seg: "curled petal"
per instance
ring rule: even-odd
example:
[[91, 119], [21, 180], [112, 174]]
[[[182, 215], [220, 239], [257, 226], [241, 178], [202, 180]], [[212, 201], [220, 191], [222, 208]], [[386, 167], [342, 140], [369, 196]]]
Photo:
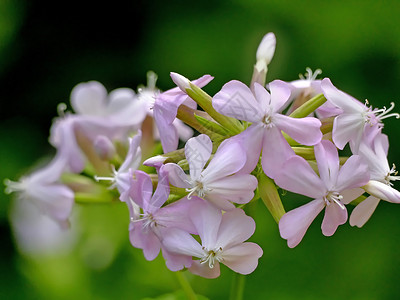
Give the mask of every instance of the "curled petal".
[[360, 228], [367, 222], [372, 215], [380, 201], [381, 200], [373, 196], [370, 196], [356, 206], [351, 213], [349, 222], [351, 226], [356, 226]]
[[379, 199], [394, 203], [400, 203], [400, 192], [390, 186], [378, 181], [372, 180], [371, 180], [362, 188], [371, 195], [374, 196]]
[[300, 118], [294, 118], [287, 116], [279, 114], [274, 114], [274, 122], [278, 128], [285, 132], [291, 137], [298, 142], [302, 144], [311, 146], [316, 144], [320, 142], [322, 138], [322, 134], [320, 130], [321, 122], [317, 119], [312, 117]]

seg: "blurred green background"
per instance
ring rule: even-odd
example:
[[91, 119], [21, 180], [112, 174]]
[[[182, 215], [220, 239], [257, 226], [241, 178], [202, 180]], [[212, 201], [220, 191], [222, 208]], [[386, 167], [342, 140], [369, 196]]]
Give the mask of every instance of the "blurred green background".
[[[216, 79], [205, 88], [212, 95], [226, 82], [235, 78], [249, 84], [258, 44], [265, 33], [273, 31], [278, 39], [275, 56], [269, 67], [268, 81], [278, 78], [287, 81], [294, 80], [309, 67], [323, 69], [322, 77], [329, 77], [336, 86], [362, 101], [367, 98], [375, 108], [394, 102], [400, 107], [399, 87], [400, 73], [400, 1], [324, 1], [314, 0], [292, 1], [205, 0], [190, 3], [186, 1], [109, 1], [105, 3], [84, 1], [49, 2], [45, 1], [0, 0], [0, 115], [0, 179], [8, 178], [16, 180], [42, 158], [54, 152], [47, 142], [49, 128], [59, 102], [68, 102], [71, 89], [79, 82], [98, 79], [110, 90], [119, 87], [135, 87], [146, 82], [146, 72], [153, 69], [159, 76], [158, 86], [164, 90], [173, 87], [168, 73], [173, 70], [193, 79], [205, 74], [212, 74]], [[323, 237], [320, 228], [322, 215], [313, 223], [301, 244], [296, 249], [289, 249], [281, 238], [276, 225], [261, 203], [254, 203], [247, 210], [257, 221], [256, 233], [251, 239], [262, 246], [264, 253], [255, 272], [248, 276], [244, 299], [400, 299], [398, 279], [400, 275], [400, 205], [381, 203], [372, 218], [362, 229], [352, 228], [347, 224], [341, 226], [332, 238]], [[123, 205], [76, 207], [74, 217], [79, 220], [73, 227], [77, 237], [73, 249], [33, 256], [19, 253], [8, 220], [12, 198], [1, 193], [0, 210], [1, 249], [0, 278], [0, 299], [139, 299], [173, 293], [180, 288], [175, 275], [167, 270], [162, 259], [146, 262], [141, 251], [130, 246], [128, 238], [128, 216]], [[221, 278], [209, 280], [186, 274], [196, 292], [212, 299], [227, 299], [233, 273], [223, 266]], [[391, 143], [389, 161], [400, 164], [399, 151], [400, 122], [392, 118], [385, 121], [384, 132], [388, 134]], [[287, 208], [297, 207], [303, 200], [294, 200], [289, 194], [283, 197]]]

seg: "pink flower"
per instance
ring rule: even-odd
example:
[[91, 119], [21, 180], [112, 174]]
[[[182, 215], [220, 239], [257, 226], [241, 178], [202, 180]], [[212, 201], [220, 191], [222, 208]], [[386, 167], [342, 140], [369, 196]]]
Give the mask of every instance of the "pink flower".
[[[387, 114], [394, 108], [394, 102], [389, 109], [384, 108], [382, 109], [373, 110], [360, 102], [356, 99], [334, 87], [329, 78], [324, 78], [321, 83], [321, 87], [327, 100], [337, 107], [338, 107], [344, 112], [335, 118], [333, 125], [332, 136], [333, 141], [339, 149], [343, 149], [346, 144], [350, 142], [353, 153], [357, 153], [365, 132], [373, 127], [378, 129], [382, 127], [381, 121], [386, 118], [393, 116], [400, 118], [399, 114], [395, 113]], [[376, 134], [376, 130], [371, 131]]]
[[207, 135], [202, 134], [188, 140], [185, 146], [185, 153], [190, 169], [190, 175], [185, 174], [182, 168], [176, 164], [168, 163], [164, 166], [165, 171], [168, 172], [170, 183], [175, 186], [181, 188], [186, 188], [189, 199], [192, 195], [196, 195], [209, 201], [221, 209], [228, 210], [234, 208], [232, 202], [243, 204], [249, 202], [254, 197], [254, 191], [257, 186], [257, 180], [254, 176], [247, 174], [234, 174], [243, 167], [246, 161], [246, 156], [243, 147], [238, 143], [229, 139], [224, 141], [220, 146], [206, 168], [205, 166], [211, 156], [212, 150], [212, 143], [210, 139]]
[[298, 119], [279, 114], [287, 105], [291, 92], [291, 90], [287, 83], [277, 80], [269, 84], [271, 94], [263, 87], [257, 83], [254, 84], [254, 93], [245, 85], [238, 81], [231, 81], [224, 85], [222, 89], [213, 98], [213, 107], [220, 113], [241, 120], [254, 123], [241, 134], [243, 140], [246, 140], [246, 148], [248, 159], [255, 165], [251, 166], [246, 165], [246, 169], [254, 168], [262, 149], [262, 166], [264, 171], [269, 177], [274, 178], [277, 172], [288, 157], [295, 154], [281, 133], [282, 130], [296, 141], [305, 145], [315, 145], [321, 140], [322, 136], [320, 129], [321, 123], [318, 119], [309, 117]]
[[371, 176], [370, 177], [370, 181], [362, 188], [371, 195], [355, 207], [350, 217], [350, 225], [361, 227], [366, 223], [373, 213], [381, 200], [393, 203], [400, 203], [400, 193], [392, 187], [393, 185], [392, 181], [400, 180], [400, 176], [396, 176], [397, 172], [394, 165], [390, 169], [387, 159], [387, 155], [389, 144], [387, 136], [383, 134], [379, 134], [374, 140], [372, 144], [362, 143], [359, 149], [359, 155], [367, 162]]
[[163, 243], [168, 250], [174, 253], [181, 254], [190, 257], [194, 257], [200, 259], [193, 261], [192, 266], [188, 269], [193, 273], [208, 278], [217, 278], [220, 274], [220, 268], [219, 263], [222, 263], [234, 271], [243, 274], [249, 274], [254, 271], [258, 264], [258, 259], [262, 256], [263, 251], [257, 244], [249, 242], [244, 242], [254, 233], [255, 227], [255, 221], [250, 217], [245, 215], [244, 211], [237, 208], [222, 214], [220, 210], [204, 202], [197, 202], [191, 209], [189, 213], [194, 225], [197, 230], [201, 240], [201, 244], [194, 239], [188, 232], [176, 229], [168, 232], [164, 238]]
[[56, 222], [63, 228], [70, 226], [68, 220], [70, 216], [74, 202], [74, 194], [72, 190], [66, 186], [60, 183], [60, 178], [66, 167], [66, 158], [58, 154], [47, 166], [25, 177], [22, 177], [19, 182], [14, 182], [7, 179], [5, 181], [6, 186], [5, 193], [18, 192], [20, 200], [31, 201], [40, 211], [40, 212], [54, 220]]
[[323, 140], [320, 144], [316, 145], [314, 149], [320, 177], [318, 177], [306, 160], [298, 156], [291, 157], [283, 166], [281, 171], [276, 176], [275, 181], [280, 187], [289, 191], [304, 195], [315, 199], [307, 204], [290, 211], [281, 217], [279, 227], [282, 238], [287, 239], [288, 246], [292, 248], [296, 246], [300, 243], [308, 228], [317, 215], [325, 208], [325, 215], [322, 224], [322, 233], [326, 236], [330, 236], [334, 234], [338, 226], [347, 222], [347, 211], [345, 206], [364, 192], [359, 188], [367, 183], [369, 179], [369, 174], [367, 166], [358, 155], [352, 155], [340, 169], [337, 148], [329, 141]]
[[133, 138], [129, 138], [129, 149], [126, 157], [124, 161], [121, 165], [117, 171], [113, 165], [113, 173], [111, 177], [101, 176], [95, 176], [95, 181], [104, 180], [111, 181], [110, 189], [117, 188], [120, 195], [120, 200], [125, 201], [130, 188], [132, 173], [133, 171], [137, 170], [140, 165], [141, 159], [141, 150], [140, 146], [141, 138], [141, 130]]
[[[197, 109], [197, 104], [178, 87], [177, 87], [159, 94], [156, 98], [154, 105], [153, 114], [160, 136], [162, 146], [165, 153], [173, 151], [177, 149], [179, 139], [178, 136], [178, 130], [181, 126], [175, 120], [179, 106], [183, 104], [193, 109]], [[199, 87], [203, 87], [211, 81], [213, 77], [209, 75], [205, 75], [200, 78], [191, 82]], [[183, 137], [188, 137], [189, 132], [186, 130], [180, 130]]]
[[167, 232], [173, 228], [177, 228], [188, 231], [192, 233], [196, 232], [192, 223], [187, 216], [187, 212], [190, 206], [193, 202], [184, 199], [166, 206], [162, 207], [169, 195], [169, 189], [168, 178], [161, 168], [160, 172], [158, 184], [154, 194], [151, 179], [147, 174], [141, 171], [134, 171], [135, 178], [132, 182], [128, 198], [126, 202], [129, 208], [131, 221], [129, 228], [129, 234], [131, 243], [134, 247], [142, 249], [146, 260], [152, 260], [156, 258], [161, 248], [166, 261], [167, 267], [171, 270], [175, 271], [191, 265], [191, 259], [182, 255], [171, 253], [162, 246], [161, 242]]

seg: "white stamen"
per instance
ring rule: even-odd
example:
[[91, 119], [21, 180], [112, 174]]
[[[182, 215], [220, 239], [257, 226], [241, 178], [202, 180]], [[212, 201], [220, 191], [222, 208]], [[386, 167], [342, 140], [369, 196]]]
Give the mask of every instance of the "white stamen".
[[311, 69], [312, 68], [307, 67], [306, 70], [307, 74], [306, 72], [303, 76], [303, 74], [299, 74], [299, 78], [303, 80], [313, 81], [317, 79], [315, 78], [322, 73], [322, 70], [320, 69], [316, 69], [313, 73]]
[[[395, 113], [387, 114], [392, 111], [395, 105], [394, 101], [389, 104], [391, 105], [387, 110], [385, 106], [382, 109], [372, 110], [372, 106], [368, 108], [368, 112], [366, 114], [367, 122], [370, 122], [369, 118], [370, 119], [373, 114], [377, 118], [379, 122], [380, 121], [387, 118], [392, 117], [396, 117], [394, 118], [398, 119], [400, 118], [400, 114], [399, 113]], [[366, 99], [366, 104], [367, 106], [368, 102]]]
[[6, 194], [10, 194], [14, 192], [23, 192], [25, 189], [26, 191], [26, 183], [25, 185], [23, 180], [22, 180], [18, 182], [12, 181], [8, 179], [5, 179], [4, 181], [5, 187], [6, 185], [5, 192]]
[[393, 183], [390, 181], [395, 181], [400, 180], [400, 176], [396, 176], [398, 173], [398, 171], [396, 171], [396, 167], [394, 163], [392, 166], [392, 169], [389, 171], [384, 180], [385, 180], [385, 183], [390, 186], [393, 186]]
[[212, 190], [204, 186], [204, 184], [200, 181], [199, 180], [193, 181], [185, 180], [185, 182], [186, 182], [192, 186], [192, 188], [186, 188], [186, 192], [190, 192], [189, 193], [186, 198], [190, 200], [193, 195], [196, 195], [200, 197], [200, 198], [204, 198], [207, 192], [211, 191]]
[[215, 261], [221, 262], [223, 261], [222, 252], [222, 247], [212, 250], [209, 250], [204, 247], [202, 247], [203, 252], [204, 250], [204, 255], [201, 259], [199, 263], [204, 264], [208, 262], [209, 268], [211, 268], [212, 269], [215, 265]]
[[338, 193], [340, 192], [330, 191], [325, 195], [324, 199], [327, 206], [328, 206], [333, 203], [337, 204], [340, 208], [344, 210], [346, 209], [344, 205], [341, 201], [343, 198], [343, 196]]

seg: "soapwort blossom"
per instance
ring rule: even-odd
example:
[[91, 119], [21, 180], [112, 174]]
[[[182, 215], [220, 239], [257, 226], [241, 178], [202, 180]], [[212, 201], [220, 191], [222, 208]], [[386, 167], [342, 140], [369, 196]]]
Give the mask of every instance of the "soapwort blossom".
[[306, 160], [298, 156], [291, 157], [283, 166], [281, 170], [276, 177], [275, 181], [280, 187], [289, 191], [304, 195], [314, 199], [314, 200], [300, 207], [290, 211], [283, 215], [279, 222], [279, 228], [282, 238], [287, 239], [288, 246], [292, 248], [296, 246], [300, 243], [308, 228], [317, 215], [325, 208], [325, 215], [322, 224], [322, 233], [326, 236], [330, 236], [334, 234], [338, 226], [345, 223], [348, 217], [345, 205], [360, 196], [364, 192], [360, 187], [366, 184], [369, 180], [369, 176], [368, 167], [359, 156], [355, 155], [351, 156], [341, 168], [339, 165], [339, 157], [336, 147], [329, 141], [324, 140], [314, 147], [315, 155], [320, 176], [318, 177]]
[[350, 225], [361, 227], [366, 223], [373, 213], [381, 200], [393, 203], [400, 203], [400, 193], [395, 188], [394, 190], [392, 181], [400, 180], [400, 176], [397, 176], [397, 172], [394, 163], [392, 168], [390, 168], [387, 158], [389, 144], [387, 136], [383, 134], [379, 134], [374, 140], [372, 144], [363, 143], [360, 145], [359, 154], [367, 163], [370, 171], [370, 181], [362, 188], [371, 195], [369, 196], [355, 207], [350, 217]]
[[326, 78], [321, 81], [321, 88], [327, 100], [337, 107], [344, 111], [334, 119], [332, 134], [333, 141], [338, 148], [342, 150], [349, 141], [353, 153], [357, 153], [361, 142], [366, 133], [368, 140], [368, 135], [372, 135], [375, 136], [383, 126], [382, 120], [393, 116], [400, 119], [399, 113], [390, 113], [394, 107], [394, 103], [391, 103], [391, 108], [375, 109], [367, 106], [368, 102], [367, 100], [365, 104], [363, 104], [351, 96], [339, 90], [331, 83], [330, 79]]
[[[197, 103], [193, 100], [184, 92], [178, 87], [166, 91], [158, 95], [155, 100], [153, 110], [153, 114], [160, 136], [162, 146], [165, 153], [177, 150], [179, 139], [177, 126], [174, 126], [179, 106], [183, 104], [193, 109], [197, 108]], [[209, 75], [205, 75], [191, 82], [198, 87], [203, 87], [209, 83], [213, 78], [213, 77]], [[181, 135], [183, 134], [184, 139], [186, 140], [193, 135], [193, 131], [187, 132], [181, 131]], [[171, 73], [171, 77], [174, 79], [174, 73]]]
[[38, 170], [27, 176], [21, 178], [19, 182], [14, 182], [7, 179], [5, 181], [6, 188], [4, 192], [8, 193], [17, 192], [20, 199], [24, 201], [31, 201], [39, 210], [43, 214], [49, 217], [57, 223], [63, 228], [70, 226], [68, 221], [74, 204], [74, 193], [70, 188], [60, 182], [60, 178], [66, 167], [66, 162], [63, 156], [57, 154], [56, 157], [47, 165], [43, 168]]
[[168, 174], [170, 182], [173, 186], [186, 189], [189, 199], [194, 195], [207, 200], [223, 210], [229, 210], [235, 208], [231, 202], [243, 204], [248, 202], [254, 197], [254, 191], [257, 186], [257, 180], [253, 175], [247, 174], [234, 174], [243, 167], [246, 161], [246, 157], [245, 152], [241, 144], [233, 140], [225, 140], [219, 147], [206, 168], [205, 166], [211, 156], [212, 150], [212, 144], [211, 139], [206, 135], [202, 134], [188, 140], [185, 146], [185, 153], [189, 166], [189, 175], [185, 174], [182, 168], [176, 164], [170, 163], [165, 164], [164, 169]]
[[127, 192], [129, 192], [131, 181], [131, 172], [138, 169], [140, 165], [141, 161], [141, 152], [140, 143], [142, 134], [140, 130], [133, 138], [128, 138], [129, 143], [129, 147], [128, 152], [124, 161], [121, 165], [117, 171], [113, 165], [112, 168], [112, 176], [96, 176], [94, 177], [96, 181], [104, 180], [112, 182], [110, 189], [116, 188], [120, 194], [120, 200], [126, 202]]
[[141, 171], [135, 171], [132, 175], [132, 181], [129, 196], [126, 202], [130, 213], [129, 235], [131, 243], [134, 247], [142, 249], [146, 259], [150, 261], [155, 259], [158, 255], [161, 248], [168, 268], [173, 271], [177, 271], [185, 267], [190, 267], [191, 263], [191, 259], [186, 256], [169, 252], [161, 243], [166, 233], [173, 228], [178, 228], [196, 234], [196, 230], [188, 217], [187, 209], [197, 201], [189, 202], [186, 198], [163, 207], [169, 195], [169, 185], [167, 175], [160, 168], [159, 178], [156, 190], [153, 195], [153, 186], [149, 175]]
[[222, 263], [234, 271], [241, 274], [249, 274], [254, 271], [258, 264], [258, 260], [263, 254], [261, 247], [254, 243], [245, 241], [251, 237], [255, 230], [255, 223], [253, 219], [245, 214], [242, 209], [236, 208], [223, 214], [220, 210], [205, 202], [199, 202], [191, 207], [189, 214], [201, 240], [201, 244], [191, 235], [187, 231], [176, 229], [170, 230], [163, 239], [163, 243], [168, 250], [174, 253], [196, 258], [189, 269], [192, 273], [208, 278], [217, 278], [220, 274], [220, 267], [219, 263]]
[[320, 142], [322, 135], [320, 130], [321, 122], [317, 119], [312, 117], [300, 118], [294, 118], [281, 114], [282, 110], [287, 106], [291, 91], [290, 86], [282, 81], [276, 80], [269, 84], [270, 94], [264, 87], [257, 83], [254, 83], [254, 93], [244, 84], [238, 81], [233, 80], [225, 84], [220, 91], [213, 98], [212, 103], [215, 110], [224, 115], [252, 123], [251, 126], [241, 133], [242, 139], [246, 140], [248, 158], [252, 163], [253, 170], [262, 151], [261, 161], [264, 172], [273, 179], [283, 163], [294, 153], [282, 134], [281, 131], [285, 132], [296, 141], [305, 145], [314, 145]]

